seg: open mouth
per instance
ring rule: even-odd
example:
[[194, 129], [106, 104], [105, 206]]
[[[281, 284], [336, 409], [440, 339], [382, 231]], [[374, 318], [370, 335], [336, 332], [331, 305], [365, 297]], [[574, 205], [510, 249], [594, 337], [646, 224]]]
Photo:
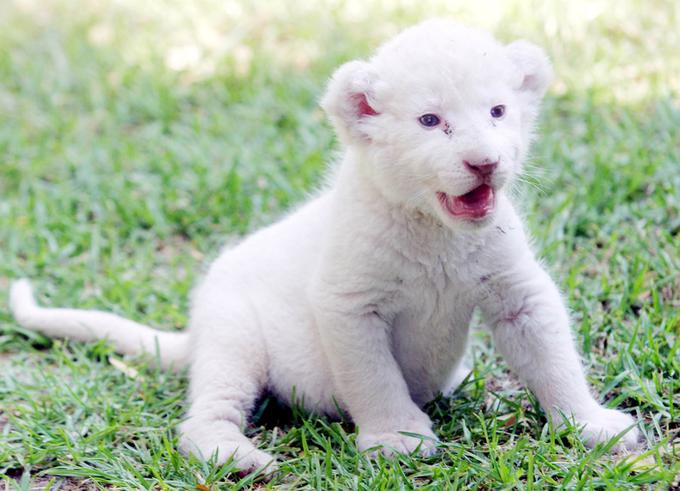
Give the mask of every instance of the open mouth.
[[462, 196], [452, 196], [442, 192], [438, 192], [437, 196], [444, 209], [452, 216], [474, 220], [483, 218], [493, 210], [495, 205], [495, 197], [493, 188], [487, 184], [482, 184]]

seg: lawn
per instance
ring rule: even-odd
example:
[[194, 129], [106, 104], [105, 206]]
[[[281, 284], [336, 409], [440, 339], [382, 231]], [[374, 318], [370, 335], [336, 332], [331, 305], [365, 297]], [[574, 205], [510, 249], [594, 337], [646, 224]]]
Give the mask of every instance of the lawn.
[[[680, 380], [680, 105], [680, 4], [676, 1], [521, 1], [491, 2], [326, 0], [317, 2], [256, 1], [6, 0], [0, 7], [0, 475], [10, 489], [210, 489], [260, 486], [327, 489], [541, 489], [555, 487], [583, 489], [668, 489], [679, 485]], [[533, 396], [513, 381], [482, 328], [474, 334], [474, 372], [453, 398], [436, 400], [428, 408], [443, 443], [436, 457], [370, 461], [356, 451], [351, 424], [310, 417], [265, 398], [248, 434], [282, 458], [281, 473], [268, 483], [256, 476], [240, 477], [229, 463], [219, 467], [177, 454], [175, 427], [185, 411], [186, 376], [159, 371], [148, 358], [117, 356], [106, 343], [84, 344], [50, 340], [19, 328], [6, 311], [7, 286], [14, 277], [31, 276], [44, 304], [105, 309], [169, 330], [185, 326], [189, 291], [220, 245], [270, 222], [301, 201], [320, 184], [338, 146], [316, 103], [334, 66], [366, 54], [400, 28], [432, 15], [445, 15], [489, 29], [506, 42], [522, 36], [544, 46], [554, 61], [556, 77], [547, 98], [520, 199], [537, 249], [569, 298], [575, 335], [597, 397], [640, 418], [647, 448], [640, 454], [626, 458], [607, 456], [604, 448], [584, 449], [573, 431], [551, 432]]]

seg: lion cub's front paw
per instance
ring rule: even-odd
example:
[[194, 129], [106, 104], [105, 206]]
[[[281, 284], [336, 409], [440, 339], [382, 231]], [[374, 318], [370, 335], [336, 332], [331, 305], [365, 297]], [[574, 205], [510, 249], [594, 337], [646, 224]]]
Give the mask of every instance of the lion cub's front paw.
[[634, 450], [640, 446], [639, 438], [640, 434], [638, 429], [634, 426], [635, 420], [629, 415], [617, 410], [609, 409], [598, 407], [598, 408], [576, 419], [578, 426], [583, 426], [582, 435], [585, 444], [589, 447], [594, 447], [597, 443], [605, 442], [627, 429], [629, 429], [612, 448], [612, 452], [630, 451]]
[[373, 457], [380, 453], [386, 456], [391, 456], [396, 453], [405, 454], [409, 454], [416, 453], [421, 456], [430, 456], [436, 452], [437, 437], [428, 426], [420, 426], [422, 427], [397, 429], [393, 431], [381, 431], [377, 432], [365, 431], [360, 430], [357, 440], [357, 445], [360, 451], [372, 450], [369, 455]]

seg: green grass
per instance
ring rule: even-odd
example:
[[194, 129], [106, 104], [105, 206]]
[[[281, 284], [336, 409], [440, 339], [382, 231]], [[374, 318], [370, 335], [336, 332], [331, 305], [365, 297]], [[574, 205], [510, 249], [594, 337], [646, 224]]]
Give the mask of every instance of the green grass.
[[502, 3], [401, 2], [323, 1], [292, 7], [293, 2], [67, 1], [5, 1], [0, 23], [0, 305], [6, 305], [6, 286], [19, 275], [34, 278], [43, 303], [105, 309], [167, 329], [185, 326], [189, 289], [222, 243], [269, 223], [321, 183], [325, 165], [337, 148], [316, 102], [331, 71], [343, 61], [366, 54], [399, 28], [436, 13], [495, 30], [504, 41], [524, 36], [546, 47], [554, 60], [557, 78], [549, 93], [530, 167], [532, 185], [524, 187], [524, 207], [537, 247], [567, 295], [573, 313], [575, 334], [596, 392], [608, 405], [625, 408], [641, 419], [648, 450], [628, 461], [584, 449], [573, 431], [551, 432], [533, 396], [508, 379], [504, 362], [494, 354], [483, 331], [475, 336], [475, 369], [455, 398], [437, 400], [428, 407], [443, 443], [437, 457], [371, 461], [356, 452], [351, 424], [309, 417], [267, 399], [248, 432], [283, 461], [281, 474], [268, 483], [235, 475], [231, 464], [216, 466], [177, 454], [175, 426], [183, 416], [186, 377], [157, 371], [147, 358], [119, 358], [105, 343], [91, 345], [49, 340], [21, 329], [0, 307], [0, 477], [11, 487], [50, 486], [177, 489], [277, 486], [328, 489], [460, 488], [465, 489], [666, 489], [678, 485], [679, 380], [680, 278], [680, 62], [680, 4], [674, 1], [568, 2], [509, 1]]

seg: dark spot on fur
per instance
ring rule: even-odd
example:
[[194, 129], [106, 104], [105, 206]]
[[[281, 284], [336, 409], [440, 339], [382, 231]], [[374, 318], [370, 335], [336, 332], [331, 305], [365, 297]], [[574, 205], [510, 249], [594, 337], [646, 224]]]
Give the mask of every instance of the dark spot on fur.
[[506, 234], [505, 230], [501, 227], [500, 226], [496, 226], [496, 228], [500, 233], [505, 234]]
[[527, 305], [523, 303], [519, 308], [514, 309], [510, 311], [501, 319], [505, 322], [516, 325], [519, 324], [518, 326], [522, 331], [524, 328], [524, 322], [520, 322], [522, 318], [530, 315], [530, 309]]
[[447, 120], [446, 122], [445, 120], [444, 125], [442, 130], [448, 137], [452, 136], [453, 132], [453, 130]]
[[371, 315], [377, 318], [381, 321], [386, 324], [389, 324], [390, 322], [382, 313], [376, 310], [371, 311]]

